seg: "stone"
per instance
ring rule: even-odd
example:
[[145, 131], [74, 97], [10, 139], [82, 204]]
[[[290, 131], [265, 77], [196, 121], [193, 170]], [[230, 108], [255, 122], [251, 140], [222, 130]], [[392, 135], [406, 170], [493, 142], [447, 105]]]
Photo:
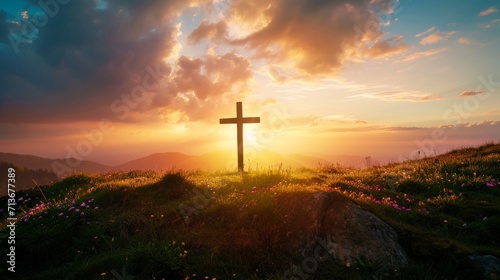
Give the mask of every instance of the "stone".
[[472, 255], [474, 256], [469, 256], [469, 259], [478, 267], [479, 267], [484, 274], [484, 279], [487, 280], [499, 280], [500, 278], [500, 259], [494, 256], [490, 255]]
[[[293, 245], [301, 248], [304, 256], [310, 254], [316, 240], [328, 240], [328, 250], [331, 256], [342, 262], [351, 262], [362, 257], [374, 261], [382, 261], [384, 267], [392, 269], [402, 267], [408, 263], [409, 258], [399, 242], [397, 233], [389, 225], [369, 211], [365, 210], [341, 194], [334, 192], [321, 192], [319, 193], [303, 195], [299, 197], [289, 197], [285, 199], [289, 205], [282, 205], [290, 210], [286, 223], [290, 225], [296, 225], [290, 230], [294, 231], [293, 235], [297, 237], [297, 243]], [[300, 204], [305, 207], [293, 207]]]

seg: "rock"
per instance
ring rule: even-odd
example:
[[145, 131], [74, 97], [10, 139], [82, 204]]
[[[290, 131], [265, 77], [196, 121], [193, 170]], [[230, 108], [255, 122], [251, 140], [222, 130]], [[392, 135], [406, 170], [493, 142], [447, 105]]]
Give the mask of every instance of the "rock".
[[483, 271], [485, 280], [499, 280], [500, 278], [500, 259], [494, 256], [490, 255], [482, 255], [484, 256], [476, 255], [472, 255], [474, 256], [469, 256], [469, 259], [477, 266]]
[[[388, 268], [397, 268], [408, 264], [408, 257], [398, 240], [397, 233], [386, 223], [372, 213], [363, 209], [339, 193], [333, 192], [322, 192], [320, 193], [303, 195], [299, 198], [288, 198], [290, 215], [289, 220], [284, 222], [295, 226], [295, 234], [302, 245], [295, 244], [304, 247], [303, 254], [307, 255], [316, 240], [329, 240], [327, 245], [329, 253], [339, 261], [350, 262], [362, 257], [376, 261], [383, 261], [383, 265]], [[295, 205], [302, 205], [305, 207], [292, 207]]]

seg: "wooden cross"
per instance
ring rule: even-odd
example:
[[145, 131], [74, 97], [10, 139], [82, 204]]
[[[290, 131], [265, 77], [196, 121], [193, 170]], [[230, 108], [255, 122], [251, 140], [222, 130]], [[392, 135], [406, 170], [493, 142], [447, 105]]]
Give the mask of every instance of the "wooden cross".
[[220, 119], [220, 124], [237, 124], [237, 138], [238, 160], [238, 168], [239, 172], [243, 172], [244, 168], [243, 151], [243, 123], [260, 123], [260, 117], [243, 117], [242, 108], [242, 102], [236, 102], [236, 108], [237, 118], [230, 118]]

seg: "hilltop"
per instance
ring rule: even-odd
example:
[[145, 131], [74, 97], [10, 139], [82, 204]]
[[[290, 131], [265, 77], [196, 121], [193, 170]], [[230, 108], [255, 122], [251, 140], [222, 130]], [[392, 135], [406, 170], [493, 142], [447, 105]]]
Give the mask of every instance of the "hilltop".
[[[172, 169], [166, 172], [145, 171], [111, 172], [96, 174], [73, 174], [43, 189], [21, 191], [16, 194], [19, 220], [16, 227], [17, 277], [25, 279], [78, 279], [84, 274], [90, 279], [127, 279], [132, 275], [139, 279], [269, 279], [323, 279], [477, 279], [498, 277], [494, 269], [500, 254], [500, 144], [490, 144], [479, 147], [457, 150], [440, 156], [363, 170], [326, 165], [313, 169], [292, 169], [281, 166], [257, 169], [245, 174], [221, 172], [187, 171]], [[318, 228], [308, 218], [310, 213], [325, 214], [317, 208], [327, 207], [334, 209], [343, 205], [373, 214], [393, 229], [401, 246], [407, 255], [408, 261], [396, 268], [384, 265], [389, 260], [368, 258], [364, 256], [343, 260], [332, 258], [316, 262], [305, 274], [298, 274], [308, 258], [308, 239]], [[361, 232], [343, 238], [362, 244], [367, 241]], [[334, 228], [324, 218], [319, 229]], [[8, 234], [7, 222], [3, 219], [1, 234]], [[2, 242], [2, 256], [7, 254], [6, 242]], [[316, 205], [318, 194], [326, 198]], [[5, 206], [7, 197], [2, 197], [0, 201]], [[6, 270], [1, 275], [12, 276]]]

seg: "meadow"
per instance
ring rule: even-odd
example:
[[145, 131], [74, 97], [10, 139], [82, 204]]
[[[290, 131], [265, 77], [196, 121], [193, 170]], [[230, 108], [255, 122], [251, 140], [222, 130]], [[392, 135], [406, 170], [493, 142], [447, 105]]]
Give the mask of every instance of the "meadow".
[[[380, 260], [372, 260], [361, 257], [348, 263], [330, 259], [321, 263], [306, 279], [483, 279], [483, 273], [469, 260], [470, 255], [500, 255], [500, 144], [489, 144], [479, 147], [456, 150], [443, 155], [367, 169], [355, 169], [339, 166], [319, 166], [315, 169], [291, 169], [281, 166], [268, 167], [242, 174], [227, 172], [185, 171], [181, 170], [114, 172], [95, 174], [73, 174], [45, 188], [17, 192], [18, 220], [16, 230], [17, 265], [15, 274], [8, 272], [3, 264], [1, 273], [8, 279], [85, 279], [130, 279], [282, 279], [286, 272], [300, 265], [303, 258], [297, 248], [291, 245], [298, 237], [293, 225], [284, 224], [287, 215], [303, 207], [300, 197], [317, 192], [338, 192], [379, 217], [397, 231], [400, 241], [411, 260], [407, 266], [390, 270], [383, 267]], [[8, 233], [6, 214], [4, 210], [1, 214], [0, 233], [4, 238]], [[7, 244], [2, 237], [1, 255], [7, 255]], [[1, 197], [0, 205], [7, 205], [7, 197]]]

